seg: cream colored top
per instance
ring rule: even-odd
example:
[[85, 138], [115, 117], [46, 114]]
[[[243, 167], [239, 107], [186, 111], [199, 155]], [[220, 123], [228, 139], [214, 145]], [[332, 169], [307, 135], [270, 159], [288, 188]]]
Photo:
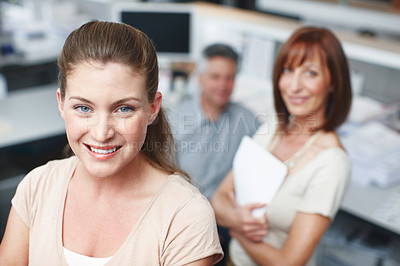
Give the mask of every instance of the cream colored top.
[[[170, 175], [162, 187], [149, 203], [145, 210], [124, 242], [106, 265], [182, 265], [216, 254], [217, 261], [221, 259], [223, 253], [220, 245], [213, 211], [208, 201], [198, 190], [179, 175]], [[79, 160], [76, 156], [67, 159], [52, 161], [31, 171], [19, 184], [16, 194], [12, 200], [12, 205], [24, 223], [28, 226], [30, 231], [29, 248], [29, 264], [33, 266], [54, 265], [68, 266], [64, 256], [62, 238], [62, 225], [64, 205], [69, 182]]]
[[[268, 207], [266, 213], [269, 224], [269, 230], [265, 242], [277, 248], [281, 248], [287, 238], [290, 229], [297, 212], [320, 214], [333, 219], [338, 210], [350, 180], [351, 165], [349, 158], [343, 149], [336, 147], [332, 147], [322, 151], [310, 162], [302, 168], [286, 177], [284, 182]], [[257, 265], [247, 254], [236, 239], [232, 239], [230, 246], [230, 255], [232, 260], [236, 266], [248, 266]], [[254, 137], [254, 140], [267, 149], [274, 134], [276, 129], [273, 123], [269, 122], [262, 125]], [[314, 255], [306, 265], [308, 266], [315, 265]]]

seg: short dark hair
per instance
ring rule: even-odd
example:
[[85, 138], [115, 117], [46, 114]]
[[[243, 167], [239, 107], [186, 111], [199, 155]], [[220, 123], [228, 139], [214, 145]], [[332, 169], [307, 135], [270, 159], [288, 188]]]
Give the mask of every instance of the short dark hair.
[[230, 46], [222, 43], [215, 43], [204, 48], [202, 52], [202, 56], [198, 62], [197, 65], [197, 72], [202, 73], [206, 70], [208, 61], [210, 58], [218, 56], [230, 59], [230, 60], [235, 61], [234, 62], [236, 66], [236, 70], [238, 70], [238, 64], [239, 56], [237, 52]]
[[347, 59], [345, 55], [340, 42], [332, 32], [324, 28], [312, 27], [302, 27], [295, 31], [287, 41], [283, 44], [278, 53], [274, 68], [273, 79], [274, 98], [275, 108], [282, 130], [286, 131], [289, 124], [289, 113], [283, 100], [279, 87], [279, 79], [287, 64], [294, 64], [299, 65], [312, 56], [318, 56], [325, 64], [330, 74], [332, 91], [328, 96], [325, 114], [325, 119], [324, 124], [319, 128], [328, 131], [333, 131], [341, 125], [346, 119], [350, 109], [352, 97], [349, 68]]
[[237, 63], [239, 55], [233, 50], [233, 48], [228, 45], [220, 43], [216, 43], [208, 46], [203, 50], [203, 56], [208, 59], [209, 58], [216, 56], [220, 56], [225, 57], [231, 59]]

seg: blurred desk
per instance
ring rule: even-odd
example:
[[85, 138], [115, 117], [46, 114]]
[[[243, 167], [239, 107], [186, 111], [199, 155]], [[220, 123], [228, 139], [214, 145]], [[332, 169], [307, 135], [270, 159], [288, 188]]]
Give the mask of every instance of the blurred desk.
[[370, 185], [360, 184], [352, 180], [348, 191], [341, 206], [341, 210], [345, 211], [351, 214], [376, 225], [400, 235], [400, 183], [387, 189], [383, 189]]
[[56, 95], [57, 85], [54, 84], [50, 85], [23, 89], [11, 92], [6, 98], [0, 100], [0, 239], [2, 238], [11, 204], [10, 202], [15, 192], [16, 187], [25, 174], [33, 168], [51, 159], [55, 159], [60, 156], [60, 152], [65, 144], [65, 129], [64, 122], [59, 113], [57, 105]]
[[4, 99], [0, 99], [0, 119], [4, 125], [8, 127], [8, 129], [0, 133], [0, 149], [5, 147], [33, 141], [62, 134], [65, 132], [64, 122], [59, 113], [57, 103], [56, 96], [57, 84], [19, 90], [11, 93]]

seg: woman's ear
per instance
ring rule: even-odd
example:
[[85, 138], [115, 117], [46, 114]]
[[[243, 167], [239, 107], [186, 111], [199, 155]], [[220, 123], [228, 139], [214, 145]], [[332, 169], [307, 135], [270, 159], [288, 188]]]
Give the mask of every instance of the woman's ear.
[[152, 124], [156, 118], [158, 114], [161, 107], [162, 98], [162, 94], [160, 92], [156, 92], [153, 102], [151, 104], [151, 111], [150, 116], [148, 121], [148, 125]]
[[64, 119], [64, 103], [62, 99], [61, 98], [61, 91], [59, 87], [57, 90], [57, 95], [58, 109], [62, 118]]

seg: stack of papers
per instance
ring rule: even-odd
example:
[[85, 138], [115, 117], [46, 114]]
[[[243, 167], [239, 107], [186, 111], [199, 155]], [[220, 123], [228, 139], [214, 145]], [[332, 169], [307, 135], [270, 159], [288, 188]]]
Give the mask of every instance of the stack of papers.
[[372, 215], [377, 219], [385, 222], [391, 224], [400, 224], [400, 188], [391, 191], [387, 197], [380, 205], [378, 208], [376, 208]]
[[346, 149], [352, 161], [352, 176], [355, 181], [365, 184], [372, 184], [382, 188], [385, 188], [395, 183], [400, 181], [400, 134], [384, 125], [376, 121], [373, 121], [361, 126], [345, 136], [341, 138], [342, 142]]
[[[235, 190], [237, 203], [241, 206], [246, 204], [257, 203], [263, 203], [269, 205], [281, 185], [287, 173], [287, 167], [278, 159], [249, 137], [245, 136], [242, 140], [240, 145], [235, 155], [233, 163], [233, 170]], [[260, 217], [265, 214], [265, 208], [253, 210], [252, 216]]]
[[390, 110], [383, 104], [369, 97], [363, 96], [357, 96], [352, 99], [352, 104], [348, 120], [351, 123], [361, 124], [367, 122], [371, 121], [384, 116], [387, 115]]

